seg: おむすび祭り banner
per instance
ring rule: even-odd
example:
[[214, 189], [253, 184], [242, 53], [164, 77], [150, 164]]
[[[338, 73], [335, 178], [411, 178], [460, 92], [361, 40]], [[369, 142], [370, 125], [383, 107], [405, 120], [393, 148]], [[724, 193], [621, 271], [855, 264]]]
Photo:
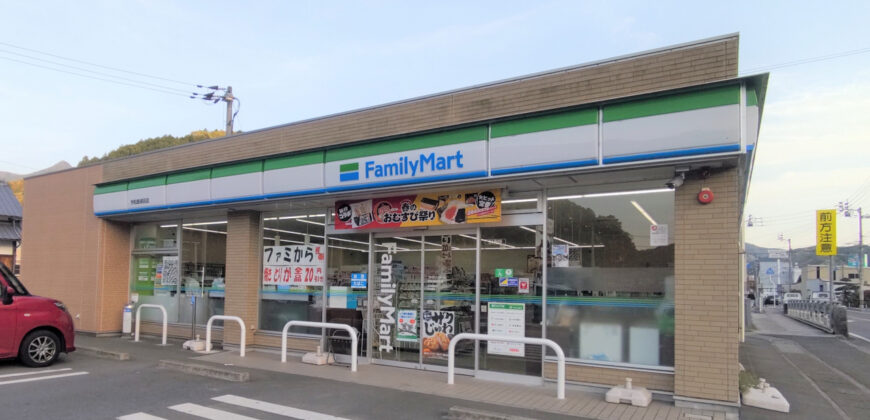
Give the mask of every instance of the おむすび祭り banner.
[[471, 192], [456, 192], [407, 195], [361, 200], [336, 201], [335, 212], [335, 229], [366, 229], [390, 227], [408, 227], [491, 222], [501, 221], [501, 198], [499, 189], [488, 189]]

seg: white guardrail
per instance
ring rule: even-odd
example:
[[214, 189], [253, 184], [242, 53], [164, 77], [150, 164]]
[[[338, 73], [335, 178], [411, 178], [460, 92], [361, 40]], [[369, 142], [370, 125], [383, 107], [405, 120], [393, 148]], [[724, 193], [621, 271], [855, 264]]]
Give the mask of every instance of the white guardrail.
[[142, 308], [153, 308], [160, 309], [162, 313], [162, 345], [167, 345], [167, 333], [168, 327], [167, 316], [167, 312], [164, 306], [157, 304], [140, 304], [136, 311], [135, 332], [135, 336], [134, 341], [139, 343], [140, 339], [140, 314]]
[[792, 300], [787, 303], [787, 316], [797, 319], [821, 329], [827, 332], [833, 332], [834, 328], [832, 322], [832, 312], [835, 306], [826, 301], [801, 300]]
[[244, 321], [239, 316], [215, 315], [210, 317], [206, 326], [206, 352], [211, 352], [211, 329], [213, 321], [218, 320], [233, 320], [240, 324], [241, 329], [240, 344], [240, 357], [245, 357], [246, 345], [246, 329]]
[[351, 368], [352, 372], [357, 372], [357, 357], [358, 331], [353, 327], [345, 324], [307, 321], [289, 321], [284, 325], [282, 332], [282, 336], [281, 359], [282, 363], [286, 362], [288, 329], [294, 326], [301, 326], [325, 329], [341, 329], [346, 331], [349, 333], [351, 340]]
[[565, 356], [563, 351], [559, 345], [553, 341], [548, 339], [528, 337], [512, 337], [483, 334], [465, 333], [461, 333], [452, 338], [449, 345], [448, 356], [448, 385], [454, 385], [455, 348], [457, 343], [461, 340], [502, 341], [529, 344], [545, 345], [553, 349], [557, 357], [557, 399], [565, 399]]

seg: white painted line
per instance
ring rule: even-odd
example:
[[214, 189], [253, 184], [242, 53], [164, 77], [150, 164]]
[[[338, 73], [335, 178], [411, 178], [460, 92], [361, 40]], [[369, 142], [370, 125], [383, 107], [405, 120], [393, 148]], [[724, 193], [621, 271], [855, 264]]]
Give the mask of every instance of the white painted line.
[[311, 411], [280, 405], [233, 395], [225, 395], [212, 398], [214, 400], [225, 403], [263, 411], [270, 413], [303, 420], [346, 420], [346, 419]]
[[4, 385], [18, 383], [28, 382], [59, 378], [66, 377], [83, 375], [87, 375], [89, 372], [76, 372], [72, 373], [56, 375], [52, 375], [33, 378], [29, 378], [13, 380], [5, 381], [0, 382], [0, 385]]
[[148, 414], [146, 413], [140, 412], [138, 413], [130, 414], [125, 416], [117, 417], [117, 420], [166, 420], [166, 419]]
[[43, 370], [39, 370], [17, 373], [0, 375], [0, 378], [23, 376], [35, 375], [47, 373], [51, 373], [63, 371], [68, 371], [73, 369], [70, 368], [62, 368], [64, 369]]
[[853, 333], [848, 333], [853, 337], [858, 338], [865, 341], [870, 342], [870, 339], [867, 338], [857, 334]]
[[213, 420], [258, 420], [251, 417], [240, 415], [225, 411], [190, 403], [185, 403], [169, 407], [170, 409], [195, 416], [201, 417]]

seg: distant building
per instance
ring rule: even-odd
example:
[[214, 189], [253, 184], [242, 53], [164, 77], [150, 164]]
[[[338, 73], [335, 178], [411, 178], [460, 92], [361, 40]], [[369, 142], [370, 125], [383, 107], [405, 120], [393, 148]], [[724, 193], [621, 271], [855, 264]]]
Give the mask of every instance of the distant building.
[[[829, 279], [829, 265], [807, 265], [802, 270], [803, 274], [800, 282], [796, 286], [806, 298], [810, 296], [811, 292], [830, 291], [828, 283]], [[859, 275], [857, 267], [841, 266], [834, 266], [834, 291], [839, 290], [842, 286], [859, 284]], [[870, 279], [870, 268], [863, 268], [863, 276], [866, 284], [868, 279]]]
[[17, 250], [21, 243], [21, 234], [22, 208], [10, 187], [5, 183], [0, 182], [0, 262], [14, 270], [17, 259]]

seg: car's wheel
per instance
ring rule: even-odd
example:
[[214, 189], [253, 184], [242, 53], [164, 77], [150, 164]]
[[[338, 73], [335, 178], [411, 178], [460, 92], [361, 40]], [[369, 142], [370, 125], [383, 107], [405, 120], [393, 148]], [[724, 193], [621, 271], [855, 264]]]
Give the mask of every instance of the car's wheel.
[[60, 350], [60, 341], [55, 333], [45, 330], [38, 330], [32, 332], [25, 337], [20, 346], [19, 353], [19, 358], [21, 362], [31, 367], [43, 367], [48, 366], [55, 362], [59, 356]]

